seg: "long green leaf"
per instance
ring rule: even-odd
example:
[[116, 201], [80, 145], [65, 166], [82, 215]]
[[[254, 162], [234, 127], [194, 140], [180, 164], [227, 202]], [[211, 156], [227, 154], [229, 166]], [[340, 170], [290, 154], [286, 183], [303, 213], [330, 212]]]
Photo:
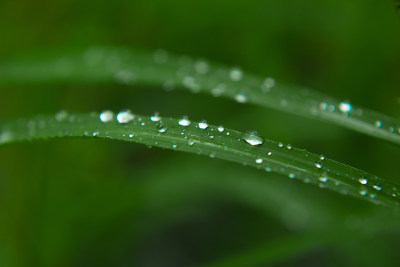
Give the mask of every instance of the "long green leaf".
[[384, 114], [364, 108], [355, 106], [347, 101], [341, 101], [318, 92], [299, 86], [277, 82], [271, 78], [263, 78], [243, 71], [238, 68], [228, 68], [219, 64], [210, 63], [203, 60], [194, 60], [187, 56], [178, 57], [160, 49], [152, 54], [146, 52], [132, 51], [127, 49], [98, 47], [89, 49], [84, 52], [67, 54], [46, 58], [3, 61], [0, 65], [0, 84], [20, 84], [57, 82], [96, 83], [113, 81], [129, 85], [139, 84], [163, 87], [167, 90], [171, 90], [175, 88], [189, 90], [194, 93], [205, 92], [213, 95], [233, 99], [241, 103], [250, 103], [286, 112], [333, 123], [362, 133], [400, 145], [400, 121]]
[[[272, 172], [280, 174], [292, 179], [296, 179], [338, 192], [362, 198], [373, 202], [387, 205], [393, 207], [398, 207], [400, 203], [400, 187], [366, 172], [353, 168], [332, 160], [280, 143], [264, 139], [259, 134], [252, 132], [243, 133], [230, 129], [209, 125], [205, 121], [197, 123], [186, 119], [161, 118], [158, 114], [151, 117], [134, 115], [128, 111], [119, 112], [116, 118], [112, 112], [108, 111], [100, 114], [96, 113], [86, 114], [69, 114], [63, 111], [53, 116], [40, 116], [30, 119], [21, 119], [1, 124], [0, 145], [30, 140], [69, 137], [104, 138], [141, 143], [146, 145], [206, 155], [212, 158], [218, 158], [258, 168], [266, 172]], [[177, 162], [177, 168], [181, 167]]]

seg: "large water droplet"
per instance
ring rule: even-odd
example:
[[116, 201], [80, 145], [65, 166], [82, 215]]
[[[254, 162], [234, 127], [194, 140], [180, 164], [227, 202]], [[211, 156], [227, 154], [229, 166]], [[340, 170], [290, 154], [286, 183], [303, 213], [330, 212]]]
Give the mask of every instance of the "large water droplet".
[[320, 169], [321, 167], [322, 169], [322, 164], [320, 162], [316, 162], [315, 165], [315, 167]]
[[243, 75], [243, 74], [242, 70], [241, 70], [237, 68], [233, 68], [230, 72], [229, 75], [231, 80], [234, 81], [240, 81], [242, 79]]
[[349, 113], [352, 109], [352, 105], [348, 102], [342, 102], [339, 104], [339, 108], [341, 112], [345, 113]]
[[101, 122], [106, 123], [111, 122], [114, 118], [114, 113], [111, 111], [107, 110], [100, 113], [99, 118]]
[[130, 110], [123, 110], [117, 114], [117, 119], [118, 123], [123, 124], [125, 124], [133, 120], [135, 117], [131, 112]]
[[158, 112], [155, 112], [153, 116], [150, 117], [150, 120], [156, 122], [160, 121], [161, 119], [161, 117], [160, 117]]
[[258, 164], [260, 164], [264, 161], [263, 160], [262, 158], [258, 158], [254, 161]]
[[200, 121], [198, 124], [198, 126], [200, 129], [204, 129], [208, 128], [209, 125], [208, 124], [205, 120]]
[[183, 116], [179, 121], [178, 124], [182, 126], [188, 126], [192, 123], [191, 122], [188, 118], [187, 116]]
[[358, 181], [360, 181], [358, 182], [364, 185], [368, 183], [368, 180], [364, 177], [360, 177]]
[[219, 125], [221, 126], [217, 126], [219, 127], [217, 128], [219, 132], [223, 132], [224, 130], [224, 126], [223, 125]]
[[242, 139], [246, 141], [249, 144], [253, 146], [259, 145], [263, 144], [264, 140], [264, 138], [256, 131], [248, 131], [243, 134]]
[[167, 131], [167, 126], [163, 123], [161, 122], [156, 125], [157, 130], [159, 133], [163, 133]]

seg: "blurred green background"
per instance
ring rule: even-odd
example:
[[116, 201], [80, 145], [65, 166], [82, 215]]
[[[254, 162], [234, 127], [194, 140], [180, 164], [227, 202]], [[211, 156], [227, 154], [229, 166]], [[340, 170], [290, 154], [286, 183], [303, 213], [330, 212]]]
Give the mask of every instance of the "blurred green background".
[[[335, 266], [399, 266], [400, 217], [391, 210], [247, 167], [209, 158], [107, 140], [71, 140], [67, 139], [8, 146], [0, 149], [0, 266]], [[162, 48], [177, 54], [185, 54], [239, 66], [253, 73], [311, 87], [328, 94], [400, 118], [400, 21], [392, 0], [247, 0], [190, 0], [62, 1], [2, 0], [0, 7], [0, 59], [14, 55], [57, 48], [61, 56], [64, 51], [96, 45], [114, 45], [152, 50]], [[41, 113], [53, 113], [63, 109], [75, 112], [130, 109], [135, 113], [148, 115], [158, 110], [163, 116], [176, 117], [187, 114], [194, 120], [206, 119], [213, 124], [223, 123], [226, 127], [241, 130], [256, 129], [269, 139], [291, 144], [373, 173], [400, 184], [398, 164], [400, 155], [398, 147], [335, 126], [250, 105], [241, 105], [228, 100], [179, 91], [167, 92], [158, 88], [131, 87], [113, 84], [84, 85], [80, 84], [44, 85], [37, 86], [0, 86], [0, 119], [23, 117]]]

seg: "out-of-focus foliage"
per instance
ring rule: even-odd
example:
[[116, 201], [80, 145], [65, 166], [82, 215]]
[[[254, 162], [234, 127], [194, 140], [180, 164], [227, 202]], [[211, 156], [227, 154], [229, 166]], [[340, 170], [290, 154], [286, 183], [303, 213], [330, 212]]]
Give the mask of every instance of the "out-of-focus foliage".
[[[0, 266], [182, 266], [205, 265], [224, 266], [265, 266], [267, 261], [279, 266], [332, 266], [343, 265], [398, 266], [399, 216], [383, 208], [249, 168], [217, 160], [123, 143], [91, 140], [57, 140], [11, 146], [0, 149]], [[61, 55], [68, 50], [96, 45], [124, 45], [152, 50], [159, 48], [240, 66], [255, 73], [306, 86], [400, 118], [399, 74], [400, 23], [392, 1], [357, 0], [255, 1], [204, 0], [200, 1], [51, 1], [3, 0], [0, 6], [0, 58], [17, 54], [57, 48], [55, 52]], [[199, 94], [194, 95], [179, 91], [167, 92], [154, 88], [142, 88], [108, 84], [85, 85], [71, 84], [0, 87], [0, 119], [22, 117], [40, 113], [52, 113], [61, 109], [86, 112], [95, 110], [131, 108], [135, 113], [149, 114], [156, 110], [165, 116], [176, 117], [187, 114], [197, 121], [205, 117], [211, 122], [240, 130], [257, 129], [268, 138], [296, 145], [400, 183], [398, 168], [400, 153], [398, 147], [330, 125]]]

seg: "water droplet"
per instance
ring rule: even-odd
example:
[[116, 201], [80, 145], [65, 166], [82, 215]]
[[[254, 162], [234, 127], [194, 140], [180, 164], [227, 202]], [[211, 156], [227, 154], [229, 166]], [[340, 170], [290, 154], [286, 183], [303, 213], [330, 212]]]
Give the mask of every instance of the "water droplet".
[[382, 121], [378, 120], [375, 122], [375, 126], [378, 128], [381, 128], [383, 124]]
[[367, 195], [367, 191], [365, 190], [361, 190], [359, 193], [364, 196]]
[[321, 102], [320, 105], [320, 109], [325, 111], [326, 110], [327, 110], [329, 105], [328, 102]]
[[290, 179], [294, 179], [295, 178], [295, 174], [291, 174], [293, 173], [289, 174], [289, 177]]
[[157, 130], [159, 133], [163, 133], [167, 131], [167, 126], [163, 123], [161, 122], [156, 125]]
[[291, 148], [293, 147], [289, 144], [285, 147], [289, 150], [293, 149]]
[[323, 177], [319, 177], [319, 180], [324, 183], [328, 181], [328, 178], [324, 176]]
[[13, 134], [9, 131], [5, 131], [1, 133], [0, 134], [0, 144], [6, 143], [12, 140], [13, 136]]
[[216, 154], [214, 153], [210, 153], [209, 156], [211, 158], [215, 158], [216, 156]]
[[194, 139], [188, 139], [188, 145], [191, 146], [197, 141]]
[[217, 97], [223, 94], [226, 90], [227, 86], [224, 84], [219, 84], [219, 85], [212, 89], [211, 92], [213, 96]]
[[382, 188], [379, 184], [377, 184], [373, 185], [373, 187], [374, 189], [379, 191], [383, 189]]
[[371, 199], [372, 198], [375, 198], [377, 196], [374, 194], [370, 194]]
[[92, 136], [96, 136], [100, 133], [98, 132], [94, 132], [93, 131]]
[[342, 102], [339, 104], [339, 108], [341, 112], [345, 113], [349, 113], [352, 109], [352, 105], [348, 102]]
[[123, 124], [125, 124], [133, 120], [135, 117], [131, 112], [130, 110], [123, 110], [117, 114], [117, 119], [118, 123]]
[[321, 167], [322, 169], [322, 164], [320, 162], [316, 162], [315, 165], [315, 167], [320, 169]]
[[177, 148], [179, 146], [175, 144], [171, 146], [173, 147], [171, 148]]
[[154, 122], [157, 122], [161, 120], [161, 117], [160, 117], [158, 112], [155, 112], [153, 116], [150, 117], [150, 120]]
[[56, 121], [60, 122], [66, 120], [68, 117], [68, 112], [64, 110], [63, 110], [59, 111], [59, 112], [55, 114], [55, 117]]
[[201, 61], [197, 61], [194, 65], [194, 68], [197, 73], [200, 74], [205, 74], [209, 71], [209, 67], [208, 63], [202, 60], [199, 60]]
[[111, 122], [114, 118], [114, 113], [111, 111], [107, 110], [100, 113], [99, 118], [101, 122], [106, 123]]
[[160, 64], [166, 63], [168, 59], [168, 54], [165, 50], [160, 49], [156, 50], [153, 54], [153, 58], [155, 62], [155, 63]]
[[129, 134], [129, 138], [135, 137], [134, 136], [134, 134]]
[[191, 122], [188, 118], [187, 116], [183, 116], [179, 121], [178, 124], [182, 126], [188, 126], [192, 123]]
[[268, 172], [271, 172], [271, 168], [267, 167], [265, 170]]
[[253, 146], [259, 145], [263, 144], [264, 140], [262, 136], [256, 131], [248, 131], [243, 134], [242, 139], [246, 141], [249, 144]]
[[264, 81], [262, 85], [261, 86], [262, 91], [265, 92], [269, 92], [271, 88], [273, 88], [274, 87], [276, 83], [274, 79], [269, 77], [267, 77]]
[[272, 155], [272, 152], [268, 152], [267, 155], [270, 156]]
[[282, 142], [280, 142], [279, 141], [278, 146], [282, 148], [284, 146]]
[[219, 132], [223, 132], [224, 130], [224, 126], [223, 125], [219, 125], [221, 126], [217, 126], [219, 127], [217, 128]]
[[368, 183], [368, 180], [364, 177], [360, 177], [358, 181], [360, 181], [358, 182], [364, 185]]
[[233, 68], [230, 72], [229, 75], [231, 80], [234, 81], [240, 81], [242, 79], [243, 75], [243, 74], [242, 70], [241, 70], [237, 68]]
[[328, 111], [332, 112], [336, 111], [336, 105], [333, 104], [329, 105], [328, 110]]
[[264, 161], [263, 160], [262, 158], [258, 158], [254, 161], [258, 164], [260, 164]]
[[322, 154], [320, 157], [320, 160], [324, 160], [325, 158], [324, 154], [323, 156]]
[[196, 82], [194, 78], [190, 76], [187, 76], [183, 78], [182, 82], [183, 86], [191, 90], [191, 92], [196, 93], [197, 93], [201, 90], [201, 86], [198, 84]]
[[240, 103], [246, 103], [247, 101], [247, 96], [243, 93], [239, 93], [235, 95], [235, 100]]
[[205, 120], [200, 121], [198, 124], [198, 126], [200, 129], [204, 129], [208, 128], [209, 125], [208, 124]]

